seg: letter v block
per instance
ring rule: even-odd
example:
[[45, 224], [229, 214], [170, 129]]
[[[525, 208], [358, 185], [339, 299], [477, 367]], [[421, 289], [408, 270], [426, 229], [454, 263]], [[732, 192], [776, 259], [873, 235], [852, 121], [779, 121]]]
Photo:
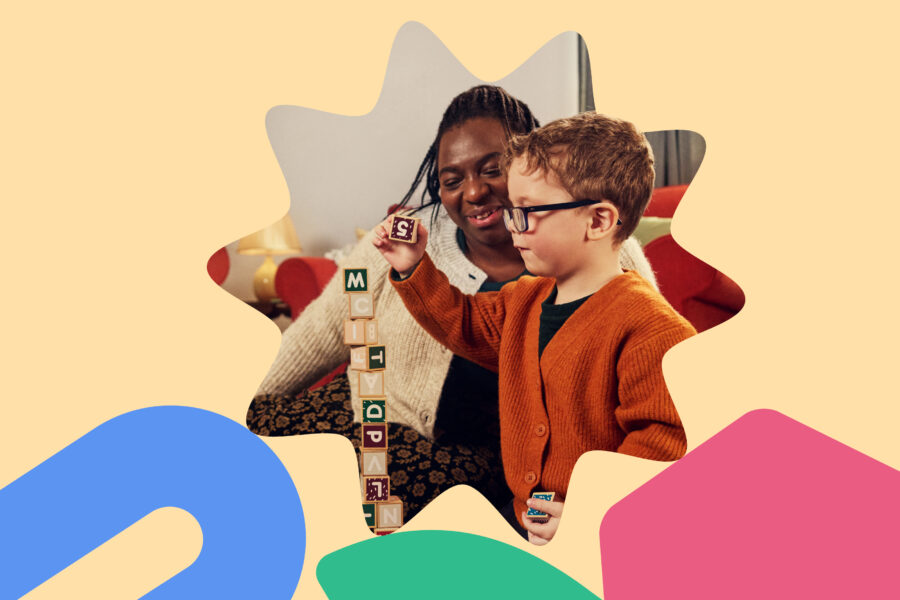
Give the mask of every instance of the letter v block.
[[387, 451], [378, 450], [376, 451], [364, 451], [360, 453], [361, 471], [363, 476], [383, 476], [387, 475]]

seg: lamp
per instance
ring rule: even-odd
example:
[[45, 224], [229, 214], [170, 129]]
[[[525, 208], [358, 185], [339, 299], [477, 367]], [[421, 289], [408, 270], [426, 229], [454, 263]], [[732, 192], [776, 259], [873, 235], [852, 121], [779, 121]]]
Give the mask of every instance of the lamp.
[[293, 223], [290, 218], [289, 214], [285, 214], [280, 220], [267, 227], [240, 239], [238, 244], [237, 253], [247, 255], [264, 255], [265, 259], [254, 275], [254, 292], [259, 301], [270, 302], [276, 297], [275, 284], [275, 275], [278, 267], [272, 259], [272, 255], [299, 254], [302, 250]]

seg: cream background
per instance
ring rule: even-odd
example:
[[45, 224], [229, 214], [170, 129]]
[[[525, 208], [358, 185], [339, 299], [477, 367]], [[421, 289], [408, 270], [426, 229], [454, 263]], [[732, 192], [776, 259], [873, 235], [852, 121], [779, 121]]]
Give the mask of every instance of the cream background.
[[[597, 106], [607, 113], [628, 118], [644, 130], [691, 129], [706, 137], [707, 154], [672, 226], [681, 245], [734, 278], [747, 293], [747, 305], [738, 318], [681, 345], [665, 358], [666, 376], [694, 446], [752, 408], [772, 407], [894, 467], [900, 466], [897, 436], [895, 245], [889, 235], [899, 215], [892, 181], [898, 136], [895, 17], [881, 3], [803, 4], [622, 3], [562, 2], [547, 4], [462, 2], [428, 7], [419, 2], [356, 5], [271, 3], [254, 9], [207, 3], [162, 2], [145, 9], [109, 2], [33, 4], [4, 8], [0, 31], [3, 66], [2, 127], [3, 275], [6, 281], [0, 325], [4, 350], [0, 431], [0, 486], [5, 485], [95, 426], [122, 412], [156, 404], [185, 404], [210, 409], [242, 422], [249, 399], [276, 353], [280, 335], [273, 323], [218, 288], [205, 275], [205, 260], [219, 247], [277, 219], [289, 208], [286, 186], [265, 134], [262, 117], [273, 104], [291, 104], [353, 116], [370, 111], [378, 98], [392, 41], [404, 22], [417, 19], [432, 30], [474, 75], [489, 82], [504, 77], [555, 35], [571, 29], [582, 33], [592, 56]], [[270, 442], [296, 480], [308, 521], [307, 559], [296, 598], [324, 598], [314, 578], [315, 562], [325, 553], [368, 536], [359, 513], [355, 467], [349, 441], [324, 436]], [[596, 532], [605, 509], [660, 468], [628, 457], [594, 453], [578, 463], [559, 535], [547, 549], [527, 548], [602, 594]], [[480, 498], [459, 487], [441, 498], [408, 525], [477, 531], [523, 547]], [[112, 541], [119, 553], [150, 552], [159, 539], [124, 535]], [[89, 586], [97, 570], [77, 565], [66, 573], [70, 586]], [[103, 597], [134, 597], [138, 593], [125, 579], [105, 585]], [[196, 543], [196, 523], [176, 518], [188, 546]]]

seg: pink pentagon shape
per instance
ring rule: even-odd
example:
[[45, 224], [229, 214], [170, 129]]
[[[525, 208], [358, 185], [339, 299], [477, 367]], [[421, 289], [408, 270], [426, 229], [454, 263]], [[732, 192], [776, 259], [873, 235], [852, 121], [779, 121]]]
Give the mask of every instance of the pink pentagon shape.
[[724, 599], [899, 599], [900, 591], [900, 472], [777, 412], [762, 410], [749, 412], [611, 508], [602, 521], [600, 531], [605, 600]]

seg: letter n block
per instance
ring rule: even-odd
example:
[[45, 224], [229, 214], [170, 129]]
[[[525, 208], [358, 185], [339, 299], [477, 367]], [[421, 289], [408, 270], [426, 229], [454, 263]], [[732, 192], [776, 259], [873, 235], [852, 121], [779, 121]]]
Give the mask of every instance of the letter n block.
[[376, 449], [387, 450], [387, 423], [381, 423], [379, 424], [362, 424], [362, 448], [367, 450], [370, 449]]
[[359, 293], [351, 293], [347, 294], [349, 301], [349, 315], [351, 319], [366, 319], [374, 316], [374, 307], [373, 296], [371, 292], [361, 292]]
[[382, 423], [386, 422], [386, 399], [362, 399], [362, 423]]
[[387, 451], [377, 450], [375, 451], [364, 451], [360, 453], [361, 471], [363, 476], [387, 476]]
[[384, 370], [386, 367], [386, 346], [367, 346], [367, 364], [366, 369], [371, 371], [380, 370]]
[[364, 477], [364, 502], [383, 502], [388, 500], [390, 495], [390, 479], [386, 476], [379, 476], [375, 477]]
[[367, 279], [367, 269], [363, 268], [345, 268], [343, 270], [344, 292], [368, 292]]
[[395, 215], [392, 220], [391, 229], [388, 236], [390, 240], [411, 243], [415, 243], [417, 238], [417, 232], [419, 219]]
[[402, 502], [396, 501], [389, 501], [376, 504], [376, 527], [380, 529], [387, 528], [399, 528], [403, 523], [403, 506]]

